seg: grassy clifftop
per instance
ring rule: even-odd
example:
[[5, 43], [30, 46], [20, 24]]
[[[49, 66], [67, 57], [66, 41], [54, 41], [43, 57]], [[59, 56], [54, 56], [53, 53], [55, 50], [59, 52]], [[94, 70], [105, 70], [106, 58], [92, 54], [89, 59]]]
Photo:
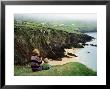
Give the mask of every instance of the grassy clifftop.
[[31, 68], [29, 67], [19, 66], [15, 66], [15, 71], [14, 69], [15, 73], [14, 71], [15, 74], [13, 75], [18, 76], [95, 76], [98, 74], [96, 72], [88, 68], [84, 65], [80, 63], [76, 62], [70, 62], [72, 63], [68, 63], [63, 65], [54, 66], [50, 68], [52, 69], [39, 71], [35, 72], [32, 72]]

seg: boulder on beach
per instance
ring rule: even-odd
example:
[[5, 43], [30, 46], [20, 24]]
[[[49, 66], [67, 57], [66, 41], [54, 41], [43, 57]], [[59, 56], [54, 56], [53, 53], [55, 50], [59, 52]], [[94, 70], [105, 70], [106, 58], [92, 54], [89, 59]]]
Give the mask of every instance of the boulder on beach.
[[71, 56], [78, 57], [77, 55], [70, 53], [66, 53]]

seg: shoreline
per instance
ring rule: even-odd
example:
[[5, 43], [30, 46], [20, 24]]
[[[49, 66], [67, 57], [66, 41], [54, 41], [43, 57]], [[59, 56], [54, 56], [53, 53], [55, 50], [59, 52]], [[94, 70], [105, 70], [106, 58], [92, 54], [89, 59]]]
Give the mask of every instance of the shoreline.
[[57, 65], [61, 65], [72, 62], [79, 62], [79, 57], [72, 56], [68, 55], [68, 53], [75, 54], [75, 52], [79, 49], [75, 48], [70, 48], [72, 49], [64, 49], [65, 51], [65, 56], [68, 56], [66, 57], [60, 58], [63, 60], [59, 61], [53, 60], [49, 60], [49, 64], [53, 66]]

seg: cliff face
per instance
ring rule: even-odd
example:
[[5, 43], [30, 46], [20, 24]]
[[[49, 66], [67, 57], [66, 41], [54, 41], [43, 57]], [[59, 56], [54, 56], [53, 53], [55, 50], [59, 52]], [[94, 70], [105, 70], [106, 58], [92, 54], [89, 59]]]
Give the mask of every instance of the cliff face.
[[28, 63], [30, 60], [31, 54], [33, 49], [36, 48], [40, 50], [41, 52], [41, 56], [53, 59], [53, 60], [57, 60], [62, 57], [64, 56], [64, 48], [69, 48], [74, 47], [78, 48], [79, 47], [84, 47], [78, 43], [86, 43], [88, 41], [92, 40], [92, 37], [85, 34], [79, 33], [69, 33], [65, 31], [53, 29], [53, 28], [44, 27], [40, 27], [40, 28], [34, 26], [34, 27], [25, 26], [24, 24], [24, 26], [20, 25], [15, 25], [14, 28], [14, 60], [15, 60], [14, 62], [17, 66], [17, 64], [22, 65]]

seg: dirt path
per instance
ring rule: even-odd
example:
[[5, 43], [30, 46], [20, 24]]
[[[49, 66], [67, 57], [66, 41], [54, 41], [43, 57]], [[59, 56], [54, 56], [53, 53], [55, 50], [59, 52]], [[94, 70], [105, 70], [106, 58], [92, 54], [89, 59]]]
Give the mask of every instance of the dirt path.
[[72, 49], [74, 48], [70, 49], [65, 49], [66, 52], [65, 51], [65, 55], [67, 55], [67, 57], [63, 57], [62, 60], [63, 61], [56, 61], [54, 60], [50, 61], [49, 59], [49, 64], [54, 66], [55, 65], [61, 65], [71, 62], [78, 62], [78, 57], [71, 56], [66, 53], [69, 53], [75, 54], [75, 51], [77, 51], [77, 49]]

